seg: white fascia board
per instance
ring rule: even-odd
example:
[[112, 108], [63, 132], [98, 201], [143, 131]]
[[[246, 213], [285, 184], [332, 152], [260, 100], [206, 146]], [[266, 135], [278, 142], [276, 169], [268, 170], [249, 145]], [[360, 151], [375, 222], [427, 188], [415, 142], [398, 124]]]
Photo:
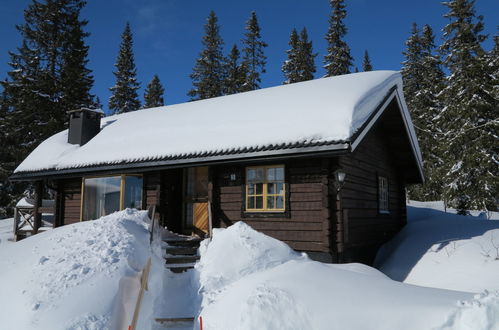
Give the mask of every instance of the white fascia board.
[[424, 183], [424, 177], [421, 152], [419, 146], [409, 112], [403, 97], [399, 94], [399, 90], [395, 89], [391, 94], [390, 97], [386, 98], [385, 101], [380, 108], [356, 138], [351, 144], [351, 148], [352, 152], [354, 151], [373, 126], [384, 112], [389, 104], [395, 99], [398, 105], [399, 110], [403, 120], [405, 129], [409, 139], [414, 156], [416, 160], [418, 169], [421, 177]]

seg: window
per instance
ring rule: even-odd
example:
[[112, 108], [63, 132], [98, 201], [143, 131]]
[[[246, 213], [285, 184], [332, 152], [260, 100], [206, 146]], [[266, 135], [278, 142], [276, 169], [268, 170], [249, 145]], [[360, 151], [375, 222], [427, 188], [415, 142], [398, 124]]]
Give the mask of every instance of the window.
[[285, 211], [285, 192], [286, 188], [284, 180], [284, 165], [279, 165], [277, 166], [272, 166], [250, 167], [246, 169], [246, 211], [253, 212], [280, 212]]
[[388, 186], [388, 182], [387, 178], [382, 176], [378, 176], [378, 205], [379, 213], [388, 213], [389, 211], [389, 201]]
[[142, 209], [142, 176], [136, 175], [121, 175], [119, 176], [100, 177], [90, 178], [84, 178], [82, 185], [83, 192], [82, 197], [82, 212], [81, 216], [82, 220], [92, 220], [126, 208], [133, 208]]

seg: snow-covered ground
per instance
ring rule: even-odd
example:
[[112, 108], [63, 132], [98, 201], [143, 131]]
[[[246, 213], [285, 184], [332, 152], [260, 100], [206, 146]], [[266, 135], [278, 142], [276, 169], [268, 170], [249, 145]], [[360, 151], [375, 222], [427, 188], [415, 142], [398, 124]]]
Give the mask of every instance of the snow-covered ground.
[[[444, 213], [442, 202], [411, 202], [408, 206], [408, 224], [396, 237], [379, 251], [375, 266], [394, 280], [417, 285], [478, 293], [486, 289], [491, 290], [499, 290], [499, 221], [486, 219], [484, 215], [476, 211], [475, 216], [463, 216], [454, 214], [456, 210], [446, 210], [451, 213]], [[499, 218], [497, 212], [488, 214], [493, 219]]]
[[125, 210], [97, 220], [65, 226], [28, 238], [14, 244], [0, 244], [0, 329], [108, 329], [112, 323], [117, 324], [121, 321], [116, 319], [122, 314], [123, 304], [120, 298], [122, 294], [123, 278], [134, 278], [142, 269], [151, 253], [148, 230], [144, 220], [147, 216], [145, 211]]
[[0, 250], [2, 250], [5, 246], [14, 242], [13, 225], [14, 219], [12, 218], [9, 218], [5, 219], [0, 219]]
[[[415, 329], [454, 330], [475, 329], [499, 330], [499, 263], [494, 254], [495, 235], [499, 236], [499, 222], [444, 213], [435, 206], [431, 208], [411, 201], [408, 226], [380, 251], [377, 263], [383, 272], [361, 264], [333, 265], [312, 261], [304, 254], [296, 253], [285, 244], [255, 231], [241, 221], [227, 229], [217, 229], [211, 242], [205, 239], [200, 250], [201, 258], [195, 269], [181, 274], [175, 274], [165, 269], [156, 242], [150, 247], [145, 212], [126, 210], [97, 220], [66, 226], [11, 244], [6, 242], [10, 220], [0, 220], [0, 328], [25, 330], [38, 329], [124, 329], [130, 322], [122, 318], [136, 301], [136, 290], [125, 290], [134, 284], [148, 257], [154, 258], [138, 329], [189, 329], [185, 326], [162, 326], [153, 322], [154, 317], [202, 317], [204, 329], [230, 330], [269, 329]], [[193, 329], [200, 329], [197, 320]]]

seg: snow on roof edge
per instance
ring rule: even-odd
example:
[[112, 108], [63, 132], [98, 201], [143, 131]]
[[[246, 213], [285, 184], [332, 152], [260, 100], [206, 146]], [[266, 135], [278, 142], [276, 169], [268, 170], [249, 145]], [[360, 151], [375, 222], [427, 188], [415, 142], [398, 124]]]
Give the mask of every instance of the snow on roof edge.
[[[287, 95], [306, 90], [294, 99], [302, 102], [301, 98], [315, 106], [313, 110], [303, 109], [291, 102], [291, 106], [299, 109], [299, 113], [326, 116], [324, 120], [320, 117], [316, 117], [319, 121], [314, 121], [312, 133], [317, 125], [320, 132], [321, 121], [334, 120], [338, 115], [331, 117], [331, 114], [340, 111], [340, 115], [345, 112], [345, 103], [348, 108], [346, 114], [350, 113], [349, 128], [348, 138], [339, 139], [337, 134], [319, 134], [298, 136], [294, 139], [287, 133], [278, 141], [267, 143], [239, 144], [235, 143], [204, 148], [173, 152], [141, 153], [130, 155], [124, 150], [124, 157], [118, 157], [111, 159], [95, 157], [91, 159], [81, 157], [80, 161], [72, 161], [73, 154], [81, 153], [92, 145], [92, 139], [87, 145], [80, 147], [67, 144], [67, 130], [56, 134], [46, 140], [34, 150], [40, 153], [47, 143], [51, 147], [42, 154], [53, 160], [34, 164], [24, 164], [32, 154], [13, 172], [16, 174], [68, 169], [88, 168], [116, 164], [146, 162], [178, 158], [196, 158], [206, 155], [216, 155], [244, 153], [261, 150], [283, 150], [292, 147], [306, 147], [318, 144], [335, 144], [348, 141], [354, 134], [371, 115], [385, 96], [386, 92], [396, 87], [401, 90], [402, 84], [400, 73], [393, 71], [376, 71], [369, 73], [361, 73], [320, 79], [288, 85], [278, 86], [227, 96], [154, 108], [107, 117], [103, 118], [103, 129], [97, 137], [104, 131], [117, 126], [114, 122], [124, 122], [153, 115], [161, 121], [165, 114], [181, 115], [187, 118], [201, 108], [204, 111], [218, 111], [212, 107], [228, 107], [238, 100], [261, 105], [263, 99], [265, 107], [269, 101], [272, 112], [276, 109], [274, 103], [276, 97]], [[318, 95], [325, 98], [320, 103], [314, 102], [313, 97]], [[45, 143], [59, 135], [58, 141]], [[317, 104], [326, 110], [316, 111]], [[150, 129], [146, 134], [159, 134]], [[165, 127], [168, 131], [173, 128], [174, 124]], [[353, 103], [346, 103], [342, 99], [346, 99]], [[338, 117], [346, 124], [345, 118]], [[66, 159], [62, 163], [57, 159]], [[232, 135], [225, 133], [225, 138]], [[351, 85], [344, 86], [345, 81]], [[191, 114], [183, 114], [189, 110]], [[286, 121], [280, 124], [286, 126]], [[336, 109], [339, 103], [340, 109]], [[283, 112], [277, 108], [277, 112]], [[283, 132], [289, 132], [291, 128]], [[288, 94], [282, 93], [287, 90]]]

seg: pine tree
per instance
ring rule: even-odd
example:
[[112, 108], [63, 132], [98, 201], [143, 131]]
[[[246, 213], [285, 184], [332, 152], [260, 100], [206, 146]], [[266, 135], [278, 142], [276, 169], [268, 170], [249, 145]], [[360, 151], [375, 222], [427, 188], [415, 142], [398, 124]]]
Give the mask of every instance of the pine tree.
[[224, 94], [227, 95], [238, 93], [244, 91], [244, 86], [246, 79], [247, 72], [247, 68], [244, 63], [240, 63], [240, 53], [237, 46], [233, 44], [233, 46], [225, 64], [225, 72], [226, 70], [224, 85]]
[[63, 97], [61, 101], [64, 109], [71, 110], [78, 109], [82, 107], [92, 107], [94, 97], [91, 93], [91, 89], [94, 81], [91, 74], [91, 70], [87, 68], [88, 60], [88, 52], [89, 48], [83, 40], [91, 34], [84, 32], [82, 28], [88, 24], [88, 20], [79, 21], [78, 17], [74, 17], [68, 24], [68, 28], [67, 37], [62, 48], [62, 57], [60, 90], [61, 90]]
[[164, 106], [164, 99], [163, 97], [164, 93], [164, 89], [159, 79], [158, 75], [154, 75], [152, 79], [148, 85], [145, 91], [144, 98], [144, 108], [148, 108]]
[[442, 188], [443, 165], [441, 138], [442, 133], [437, 123], [443, 107], [438, 96], [443, 88], [444, 74], [442, 70], [439, 57], [435, 55], [434, 35], [430, 27], [425, 25], [421, 33], [414, 22], [411, 35], [406, 42], [407, 50], [403, 53], [407, 59], [403, 62], [402, 74], [404, 81], [404, 92], [416, 131], [423, 158], [423, 163], [426, 180], [424, 185], [410, 186], [409, 191], [410, 199], [423, 200], [441, 200]]
[[261, 81], [261, 74], [265, 73], [266, 57], [264, 54], [264, 48], [268, 46], [265, 42], [261, 40], [261, 30], [257, 18], [256, 13], [252, 12], [249, 19], [246, 24], [244, 38], [242, 42], [244, 46], [243, 51], [243, 62], [248, 71], [246, 77], [246, 82], [244, 87], [246, 91], [259, 89]]
[[450, 10], [443, 16], [451, 21], [444, 28], [444, 42], [439, 49], [443, 56], [443, 61], [450, 73], [446, 80], [447, 85], [441, 94], [445, 106], [441, 118], [446, 148], [444, 155], [447, 165], [445, 193], [446, 199], [462, 210], [466, 208], [496, 210], [498, 203], [498, 179], [499, 173], [497, 165], [497, 117], [498, 100], [490, 73], [491, 68], [487, 66], [486, 53], [480, 44], [487, 38], [481, 33], [483, 29], [483, 17], [475, 15], [474, 0], [454, 0], [442, 3]]
[[282, 70], [286, 78], [284, 84], [310, 80], [314, 78], [314, 73], [316, 72], [315, 61], [316, 53], [313, 53], [312, 41], [308, 41], [308, 34], [306, 28], [303, 28], [299, 36], [295, 28], [293, 29], [290, 38], [289, 44], [291, 48], [287, 51], [288, 59], [283, 63]]
[[[23, 39], [22, 44], [16, 51], [10, 53], [10, 65], [12, 69], [8, 74], [9, 79], [2, 84], [8, 96], [10, 109], [16, 114], [17, 126], [31, 134], [20, 134], [20, 140], [15, 140], [20, 144], [26, 147], [28, 151], [44, 139], [65, 127], [68, 108], [71, 104], [89, 106], [90, 90], [94, 80], [86, 66], [87, 47], [83, 39], [89, 35], [82, 30], [88, 21], [79, 19], [80, 12], [87, 2], [81, 0], [60, 0], [43, 2], [33, 1], [24, 12], [25, 23], [16, 27]], [[82, 90], [78, 93], [74, 93], [75, 90]]]
[[136, 68], [134, 60], [133, 47], [133, 35], [129, 23], [126, 23], [124, 31], [121, 36], [121, 43], [115, 66], [116, 70], [114, 74], [116, 78], [116, 85], [110, 88], [112, 94], [109, 100], [109, 109], [114, 111], [114, 113], [122, 113], [136, 110], [140, 108], [140, 102], [138, 98], [138, 91], [140, 85], [136, 78]]
[[370, 60], [369, 55], [367, 50], [365, 50], [363, 61], [363, 71], [368, 72], [373, 70], [373, 67]]
[[288, 58], [283, 64], [281, 69], [286, 79], [283, 83], [286, 84], [294, 83], [299, 81], [298, 61], [299, 43], [299, 37], [297, 32], [294, 27], [291, 33], [290, 38], [288, 43], [290, 47], [290, 49], [286, 51]]
[[193, 88], [187, 93], [194, 100], [205, 99], [223, 95], [224, 83], [225, 79], [224, 74], [225, 73], [224, 66], [225, 60], [223, 54], [223, 41], [219, 34], [220, 28], [218, 24], [218, 19], [214, 11], [211, 11], [208, 17], [207, 22], [204, 27], [205, 33], [202, 39], [202, 44], [204, 48], [201, 52], [190, 77], [193, 81]]
[[300, 33], [299, 49], [298, 58], [298, 66], [300, 74], [300, 81], [312, 80], [316, 71], [315, 58], [318, 54], [313, 52], [313, 48], [312, 41], [309, 41], [307, 31], [304, 27]]
[[347, 14], [344, 3], [344, 0], [330, 0], [330, 3], [333, 10], [329, 20], [329, 28], [325, 38], [328, 43], [327, 53], [324, 58], [324, 67], [326, 70], [326, 77], [346, 74], [350, 73], [350, 68], [352, 65], [353, 59], [350, 53], [350, 49], [346, 42], [343, 39], [347, 32], [347, 29], [343, 21]]

